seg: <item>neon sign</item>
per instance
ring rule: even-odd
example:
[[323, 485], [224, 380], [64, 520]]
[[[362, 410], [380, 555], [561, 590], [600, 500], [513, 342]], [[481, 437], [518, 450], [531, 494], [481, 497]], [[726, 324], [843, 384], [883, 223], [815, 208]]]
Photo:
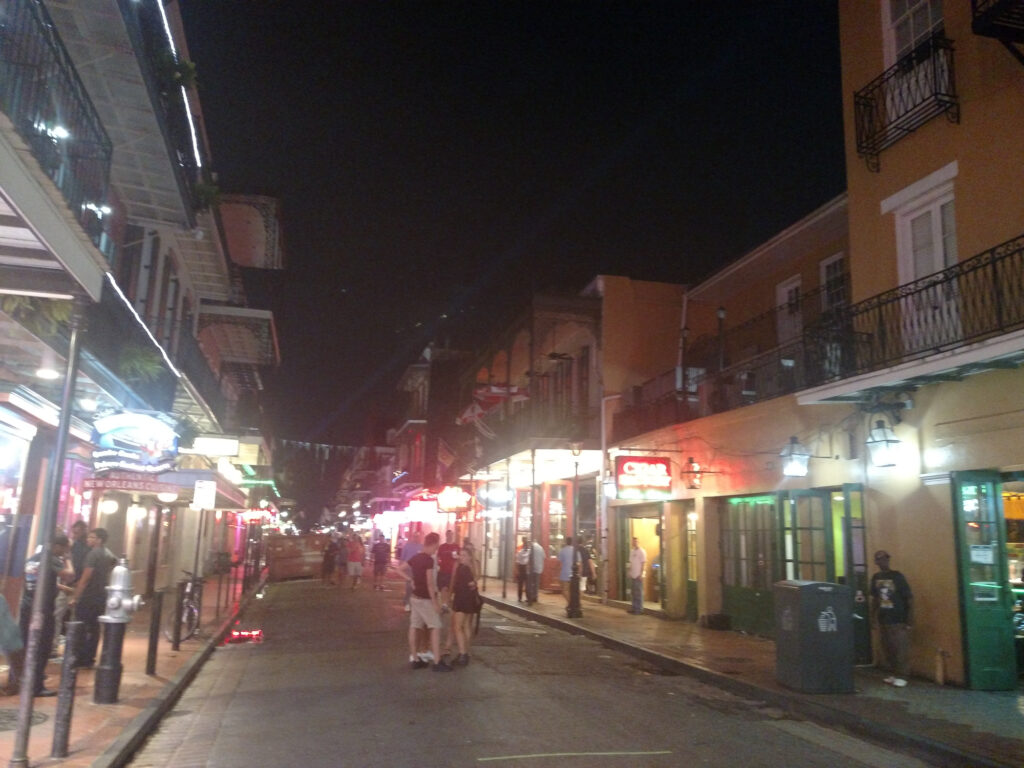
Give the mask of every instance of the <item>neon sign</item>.
[[99, 472], [115, 469], [152, 474], [165, 472], [173, 468], [178, 450], [178, 436], [173, 427], [165, 421], [152, 415], [136, 412], [123, 412], [99, 418], [94, 423], [92, 438], [95, 448], [92, 454], [94, 471]]
[[617, 498], [639, 500], [660, 500], [670, 498], [672, 493], [672, 481], [669, 458], [657, 457], [617, 456], [615, 462]]

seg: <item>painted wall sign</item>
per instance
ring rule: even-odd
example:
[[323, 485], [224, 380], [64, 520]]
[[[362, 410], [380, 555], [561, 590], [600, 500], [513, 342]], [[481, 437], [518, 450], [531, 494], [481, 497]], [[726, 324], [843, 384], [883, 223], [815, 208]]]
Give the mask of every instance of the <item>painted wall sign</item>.
[[92, 442], [95, 446], [92, 456], [94, 471], [99, 472], [117, 469], [152, 474], [164, 472], [173, 468], [178, 452], [178, 436], [173, 427], [165, 421], [150, 414], [135, 412], [123, 412], [99, 418], [93, 424]]
[[672, 482], [669, 457], [617, 456], [615, 462], [617, 498], [622, 499], [647, 500], [658, 500], [671, 498]]

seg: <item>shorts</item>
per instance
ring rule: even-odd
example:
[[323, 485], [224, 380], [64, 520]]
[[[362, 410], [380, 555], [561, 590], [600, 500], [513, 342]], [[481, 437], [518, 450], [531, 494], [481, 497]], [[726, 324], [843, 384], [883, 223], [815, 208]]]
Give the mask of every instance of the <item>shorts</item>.
[[386, 562], [375, 562], [373, 571], [375, 575], [381, 576], [386, 574], [388, 563]]
[[353, 576], [362, 576], [362, 563], [357, 561], [356, 562], [350, 561], [347, 564], [347, 571], [348, 575]]
[[452, 573], [444, 573], [439, 571], [436, 578], [437, 584], [437, 588], [440, 590], [450, 587], [452, 579]]
[[416, 629], [423, 628], [436, 629], [440, 629], [442, 625], [441, 619], [431, 599], [412, 596], [410, 598], [410, 627]]

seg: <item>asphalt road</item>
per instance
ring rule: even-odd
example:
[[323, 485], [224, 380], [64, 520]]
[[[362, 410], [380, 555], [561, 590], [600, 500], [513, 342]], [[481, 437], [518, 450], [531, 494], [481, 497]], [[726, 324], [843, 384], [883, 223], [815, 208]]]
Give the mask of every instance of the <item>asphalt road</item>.
[[389, 592], [324, 587], [312, 581], [270, 585], [264, 599], [253, 602], [239, 628], [261, 628], [264, 641], [220, 647], [131, 764], [135, 768], [214, 766], [218, 768], [370, 768], [473, 766], [501, 768], [618, 768], [696, 766], [818, 768], [825, 766], [920, 768], [924, 763], [820, 726], [788, 718], [760, 702], [742, 699], [683, 676], [670, 676], [595, 642], [486, 609], [469, 666], [447, 674], [409, 668], [406, 644], [407, 615], [402, 610], [398, 584]]

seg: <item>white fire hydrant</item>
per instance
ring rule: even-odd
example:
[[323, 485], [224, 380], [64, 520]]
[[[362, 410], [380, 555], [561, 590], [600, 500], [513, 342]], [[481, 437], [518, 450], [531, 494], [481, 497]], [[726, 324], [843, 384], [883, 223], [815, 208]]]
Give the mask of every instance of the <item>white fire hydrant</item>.
[[100, 662], [96, 669], [94, 684], [94, 702], [104, 704], [117, 703], [123, 667], [121, 661], [126, 625], [142, 603], [141, 595], [132, 595], [131, 572], [125, 557], [121, 557], [112, 570], [107, 588], [106, 613], [98, 618], [103, 624], [103, 645]]

